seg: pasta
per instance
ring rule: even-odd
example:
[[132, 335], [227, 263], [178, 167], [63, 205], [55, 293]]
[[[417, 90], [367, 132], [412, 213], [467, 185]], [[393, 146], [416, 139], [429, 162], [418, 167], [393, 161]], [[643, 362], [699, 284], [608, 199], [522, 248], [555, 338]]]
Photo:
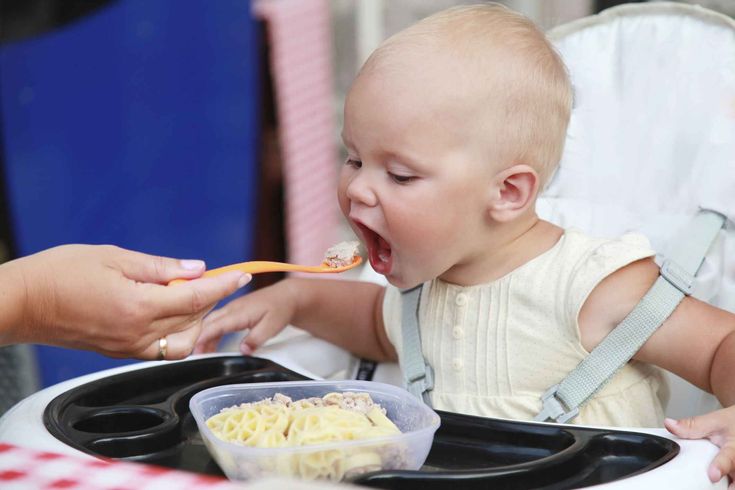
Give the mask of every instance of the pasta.
[[[264, 448], [293, 447], [383, 437], [400, 433], [399, 429], [385, 414], [384, 409], [374, 402], [367, 393], [335, 392], [320, 398], [309, 398], [294, 401], [282, 394], [277, 394], [272, 398], [253, 403], [247, 403], [225, 409], [207, 420], [206, 424], [219, 439], [241, 445]], [[325, 478], [338, 481], [348, 475], [377, 470], [384, 466], [379, 446], [368, 449], [364, 447], [315, 451], [305, 454], [282, 454], [268, 463], [280, 474], [286, 476], [298, 476], [306, 479]]]

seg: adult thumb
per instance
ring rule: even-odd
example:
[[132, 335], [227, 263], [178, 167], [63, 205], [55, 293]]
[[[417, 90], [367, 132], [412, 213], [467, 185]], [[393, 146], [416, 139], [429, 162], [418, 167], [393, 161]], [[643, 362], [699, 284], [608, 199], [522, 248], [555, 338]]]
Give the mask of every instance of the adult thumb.
[[123, 261], [123, 273], [130, 279], [142, 282], [162, 284], [166, 284], [172, 280], [177, 279], [192, 279], [200, 277], [204, 272], [206, 268], [205, 262], [198, 260], [184, 260], [146, 254], [130, 251], [124, 251], [128, 253]]

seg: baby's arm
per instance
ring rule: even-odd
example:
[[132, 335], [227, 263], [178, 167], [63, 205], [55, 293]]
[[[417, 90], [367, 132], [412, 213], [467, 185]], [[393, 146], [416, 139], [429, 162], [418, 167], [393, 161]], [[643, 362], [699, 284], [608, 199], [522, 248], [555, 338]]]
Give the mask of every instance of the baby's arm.
[[[718, 481], [721, 476], [734, 473], [735, 465], [735, 341], [735, 315], [691, 297], [685, 297], [671, 315], [643, 346], [634, 358], [641, 361], [657, 365], [678, 375], [699, 387], [716, 395], [726, 409], [680, 421], [666, 420], [666, 427], [677, 436], [689, 438], [707, 438], [722, 448], [710, 467], [708, 473], [712, 481]], [[594, 348], [634, 307], [658, 277], [658, 267], [650, 258], [629, 265], [613, 274], [601, 282], [589, 296], [580, 313], [579, 322], [583, 346], [588, 350]]]
[[[671, 315], [634, 356], [638, 360], [657, 365], [678, 375], [699, 387], [715, 394], [725, 406], [735, 402], [735, 384], [727, 379], [728, 366], [735, 365], [735, 315], [691, 297], [685, 297]], [[636, 305], [658, 277], [658, 266], [650, 259], [644, 259], [633, 263], [615, 272], [602, 281], [592, 292], [580, 311], [579, 322], [582, 344], [588, 350], [592, 350]]]
[[205, 318], [203, 332], [197, 343], [196, 353], [214, 351], [218, 342], [224, 334], [241, 330], [250, 330], [240, 347], [243, 354], [250, 354], [267, 340], [281, 331], [286, 325], [291, 324], [342, 347], [359, 356], [381, 361], [398, 359], [395, 351], [388, 340], [383, 326], [382, 309], [384, 287], [366, 282], [318, 279], [289, 278], [239, 298]]

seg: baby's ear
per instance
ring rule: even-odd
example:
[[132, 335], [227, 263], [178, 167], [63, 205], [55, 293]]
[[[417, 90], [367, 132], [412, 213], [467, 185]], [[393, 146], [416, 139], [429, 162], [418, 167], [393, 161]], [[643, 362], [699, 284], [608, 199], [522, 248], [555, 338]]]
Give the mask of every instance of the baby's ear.
[[508, 222], [525, 213], [534, 204], [539, 185], [539, 176], [533, 168], [524, 164], [517, 164], [498, 173], [493, 180], [493, 190], [488, 210], [492, 219], [499, 222]]

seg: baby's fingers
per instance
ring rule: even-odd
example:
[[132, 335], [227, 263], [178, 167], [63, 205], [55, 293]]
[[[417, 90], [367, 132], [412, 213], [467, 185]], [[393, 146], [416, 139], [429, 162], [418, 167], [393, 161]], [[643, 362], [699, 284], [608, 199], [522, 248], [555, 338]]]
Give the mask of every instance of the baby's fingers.
[[200, 336], [197, 340], [194, 346], [193, 353], [195, 354], [208, 353], [217, 351], [218, 345], [220, 341], [222, 336], [209, 336], [204, 339]]
[[247, 303], [247, 296], [233, 301], [227, 305], [210, 313], [203, 321], [203, 327], [202, 332], [195, 346], [194, 353], [198, 353], [211, 352], [215, 351], [220, 340], [225, 334], [242, 330], [247, 330], [254, 323], [251, 316], [252, 311], [243, 303]]
[[730, 435], [733, 415], [733, 406], [706, 414], [679, 420], [665, 419], [664, 424], [671, 433], [681, 438], [692, 439], [706, 438], [716, 445], [721, 448], [707, 470], [710, 481], [717, 482], [724, 476], [729, 475], [735, 469], [735, 439]]
[[283, 329], [293, 316], [293, 307], [290, 301], [284, 300], [281, 290], [273, 286], [252, 293], [231, 302], [221, 309], [213, 312], [204, 320], [204, 331], [197, 344], [195, 352], [203, 352], [215, 349], [218, 341], [225, 334], [246, 329], [248, 332], [240, 347], [241, 352], [246, 355], [250, 354], [265, 342]]
[[730, 475], [734, 467], [733, 463], [735, 460], [735, 448], [732, 443], [729, 443], [720, 450], [713, 460], [708, 469], [708, 476], [712, 482], [717, 482], [724, 476]]
[[240, 352], [245, 355], [250, 355], [268, 340], [280, 332], [287, 325], [284, 321], [272, 312], [267, 312], [255, 327], [250, 329], [245, 337], [241, 342], [240, 347]]
[[668, 418], [664, 419], [664, 424], [667, 430], [678, 437], [685, 439], [693, 439], [708, 438], [714, 433], [722, 429], [725, 425], [718, 412], [713, 412], [708, 414], [676, 420]]

